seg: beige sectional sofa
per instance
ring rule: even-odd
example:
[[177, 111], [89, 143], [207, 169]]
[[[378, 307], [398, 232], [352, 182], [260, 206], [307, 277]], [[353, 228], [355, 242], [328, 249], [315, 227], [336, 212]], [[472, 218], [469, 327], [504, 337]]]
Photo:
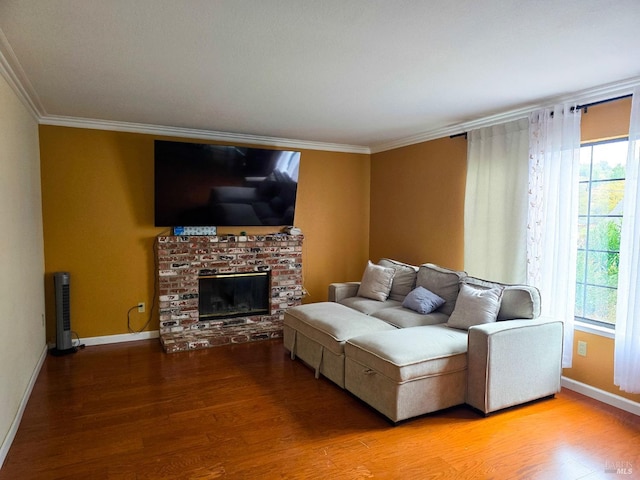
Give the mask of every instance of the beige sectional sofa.
[[507, 285], [471, 277], [465, 273], [430, 264], [414, 266], [383, 258], [375, 266], [370, 261], [361, 282], [334, 283], [329, 286], [329, 302], [307, 304], [286, 310], [284, 324], [284, 345], [293, 358], [298, 358], [312, 367], [317, 377], [321, 374], [367, 403], [394, 422], [465, 403], [485, 414], [540, 398], [554, 395], [560, 388], [563, 324], [560, 320], [540, 318], [540, 296], [537, 289], [524, 285]]

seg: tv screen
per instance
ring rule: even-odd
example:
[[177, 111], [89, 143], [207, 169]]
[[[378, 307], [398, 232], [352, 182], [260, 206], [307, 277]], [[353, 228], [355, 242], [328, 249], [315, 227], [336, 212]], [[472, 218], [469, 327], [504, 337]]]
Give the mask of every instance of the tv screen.
[[154, 146], [155, 168], [155, 226], [294, 226], [295, 206], [300, 158], [300, 152], [155, 140]]

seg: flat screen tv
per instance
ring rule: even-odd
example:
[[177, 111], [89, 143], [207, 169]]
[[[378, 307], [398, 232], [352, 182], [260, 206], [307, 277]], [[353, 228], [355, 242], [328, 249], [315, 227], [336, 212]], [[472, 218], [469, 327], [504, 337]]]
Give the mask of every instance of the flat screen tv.
[[300, 152], [156, 140], [154, 147], [155, 169], [155, 226], [294, 226]]

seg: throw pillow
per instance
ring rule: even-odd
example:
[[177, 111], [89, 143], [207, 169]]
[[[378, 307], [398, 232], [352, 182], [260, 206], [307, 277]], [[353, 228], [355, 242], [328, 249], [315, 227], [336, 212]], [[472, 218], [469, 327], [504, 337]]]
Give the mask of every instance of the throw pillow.
[[403, 307], [410, 309], [422, 314], [428, 314], [434, 311], [445, 303], [445, 300], [429, 290], [419, 285], [406, 296], [402, 304]]
[[415, 289], [418, 267], [385, 258], [379, 260], [378, 265], [390, 268], [394, 268], [396, 272], [392, 283], [392, 287], [389, 295], [389, 299], [402, 302], [408, 293]]
[[445, 300], [445, 304], [439, 309], [440, 312], [449, 315], [453, 312], [458, 294], [460, 282], [467, 276], [466, 272], [453, 270], [438, 266], [434, 264], [424, 264], [419, 267], [416, 286], [421, 286], [435, 293]]
[[361, 297], [369, 298], [375, 300], [383, 301], [388, 298], [392, 283], [395, 273], [395, 269], [376, 265], [369, 261], [362, 278], [360, 286], [357, 295]]
[[464, 283], [461, 283], [455, 307], [447, 323], [449, 327], [460, 329], [467, 330], [472, 326], [487, 323], [495, 322], [500, 308], [503, 292], [503, 288], [499, 287], [488, 289], [478, 289]]

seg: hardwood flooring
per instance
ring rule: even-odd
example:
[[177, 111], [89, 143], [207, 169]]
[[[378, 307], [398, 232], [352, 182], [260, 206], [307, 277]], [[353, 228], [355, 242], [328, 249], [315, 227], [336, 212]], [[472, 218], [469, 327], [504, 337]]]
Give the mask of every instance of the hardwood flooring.
[[[314, 380], [313, 372], [298, 361], [290, 361], [279, 339], [168, 355], [162, 352], [157, 340], [89, 347], [69, 357], [47, 357], [0, 475], [0, 480], [57, 479], [125, 480], [160, 479], [369, 479], [592, 479], [640, 478], [640, 418], [569, 391], [560, 392], [556, 397], [500, 412], [484, 418], [464, 405], [411, 420], [394, 427], [372, 409], [325, 379]], [[609, 471], [626, 467], [628, 475]]]

